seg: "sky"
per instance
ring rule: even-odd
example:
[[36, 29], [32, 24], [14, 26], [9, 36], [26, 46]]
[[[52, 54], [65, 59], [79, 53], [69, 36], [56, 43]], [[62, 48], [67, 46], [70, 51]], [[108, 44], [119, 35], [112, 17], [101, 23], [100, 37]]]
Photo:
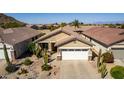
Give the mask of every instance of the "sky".
[[119, 21], [124, 22], [124, 13], [7, 13], [6, 15], [13, 17], [20, 21], [31, 24], [45, 24], [54, 23], [58, 22], [57, 23], [65, 22], [69, 23], [67, 22], [71, 22], [76, 19], [80, 21], [80, 22], [87, 23], [105, 22], [117, 22]]

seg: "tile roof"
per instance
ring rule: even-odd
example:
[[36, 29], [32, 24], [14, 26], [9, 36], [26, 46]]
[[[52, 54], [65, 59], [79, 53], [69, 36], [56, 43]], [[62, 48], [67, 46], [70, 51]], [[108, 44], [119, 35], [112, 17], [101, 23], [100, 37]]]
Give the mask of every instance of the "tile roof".
[[113, 28], [99, 27], [94, 27], [84, 32], [81, 33], [101, 43], [106, 46], [110, 46], [114, 44], [119, 42], [124, 41], [124, 36], [123, 32], [124, 34], [124, 29]]
[[88, 44], [89, 45], [94, 45], [92, 43], [88, 41], [81, 37], [78, 33], [74, 32], [74, 28], [70, 26], [65, 26], [61, 31], [61, 28], [58, 29], [52, 32], [47, 34], [48, 35], [43, 36], [35, 41], [36, 42], [38, 42], [46, 39], [59, 33], [62, 32], [67, 34], [71, 36], [65, 39], [62, 39], [62, 41], [56, 42], [55, 46], [59, 46], [66, 43], [71, 41], [74, 40], [80, 40], [80, 41]]
[[3, 30], [0, 34], [3, 40], [7, 43], [11, 45], [13, 45], [20, 42], [24, 41], [33, 37], [41, 34], [41, 32], [35, 30], [27, 27], [20, 27], [18, 28], [11, 28]]
[[58, 46], [56, 47], [63, 45], [63, 44], [67, 44], [69, 42], [76, 40], [78, 40], [82, 42], [91, 46], [94, 45], [92, 43], [87, 41], [87, 40], [82, 38], [81, 36], [76, 36], [72, 35], [72, 36], [65, 38], [60, 41], [56, 42], [55, 46]]

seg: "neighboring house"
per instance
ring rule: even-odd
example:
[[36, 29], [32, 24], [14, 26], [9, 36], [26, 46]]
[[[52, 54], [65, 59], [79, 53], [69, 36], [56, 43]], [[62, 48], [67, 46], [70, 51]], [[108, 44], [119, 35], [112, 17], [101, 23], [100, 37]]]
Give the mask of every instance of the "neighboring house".
[[[13, 60], [19, 57], [25, 52], [26, 52], [28, 44], [33, 41], [37, 39], [42, 35], [42, 33], [33, 29], [26, 27], [20, 27], [18, 28], [11, 28], [3, 30], [0, 30], [0, 38], [2, 38], [6, 45], [9, 57], [12, 61], [13, 58]], [[3, 45], [0, 41], [0, 59], [5, 59], [4, 55], [3, 46]]]
[[102, 48], [102, 52], [106, 52], [107, 50], [111, 49], [114, 55], [114, 58], [117, 59], [124, 59], [124, 29], [114, 28], [98, 27], [94, 27], [84, 32], [82, 32], [83, 37], [90, 41], [91, 42], [95, 45], [94, 47], [98, 52], [100, 48], [101, 50]]
[[108, 49], [112, 49], [115, 58], [124, 58], [124, 31], [123, 29], [111, 28], [96, 27], [88, 26], [81, 27], [75, 30], [74, 27], [70, 26], [66, 26], [61, 30], [62, 29], [58, 29], [49, 33], [46, 35], [36, 40], [35, 42], [38, 42], [41, 46], [44, 50], [44, 48], [48, 49], [48, 51], [56, 51], [57, 53], [57, 59], [62, 60], [91, 60], [91, 59], [94, 55], [97, 56], [98, 56], [99, 49], [102, 49], [102, 52], [106, 52]]
[[[56, 30], [51, 32], [46, 35], [42, 37], [35, 41], [37, 42], [42, 46], [40, 47], [44, 48], [48, 49], [48, 51], [56, 51], [57, 53], [57, 59], [60, 60], [90, 60], [92, 56], [91, 46], [92, 48], [93, 44], [91, 42], [81, 37], [81, 35], [80, 35], [76, 32], [74, 32], [74, 26], [73, 28], [69, 26], [67, 26], [62, 29], [64, 30], [58, 29]], [[79, 28], [78, 30], [80, 30]]]

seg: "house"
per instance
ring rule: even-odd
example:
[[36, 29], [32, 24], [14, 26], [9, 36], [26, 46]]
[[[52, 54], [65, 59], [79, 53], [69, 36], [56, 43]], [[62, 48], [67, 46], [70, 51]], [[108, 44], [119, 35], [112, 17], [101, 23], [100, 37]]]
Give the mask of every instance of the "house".
[[60, 29], [60, 28], [56, 30], [51, 32], [44, 36], [36, 40], [35, 42], [39, 43], [39, 44], [43, 49], [45, 48], [49, 50], [47, 51], [52, 51], [57, 52], [57, 59], [60, 60], [91, 60], [94, 54], [98, 56], [99, 49], [102, 49], [102, 52], [106, 52], [107, 50], [112, 49], [112, 50], [114, 54], [115, 58], [124, 58], [124, 31], [123, 29], [111, 28], [96, 27], [86, 26], [78, 28], [75, 31], [75, 28], [71, 26], [66, 26], [62, 29]]
[[94, 27], [86, 31], [82, 32], [82, 36], [86, 39], [93, 43], [95, 45], [94, 47], [98, 52], [100, 48], [101, 50], [102, 48], [102, 52], [106, 52], [107, 50], [111, 49], [114, 55], [114, 58], [117, 59], [124, 59], [124, 29], [114, 28], [98, 27]]
[[33, 29], [26, 27], [21, 27], [17, 28], [11, 28], [3, 30], [4, 29], [0, 30], [0, 39], [1, 37], [0, 42], [1, 40], [0, 45], [0, 59], [5, 59], [4, 54], [3, 48], [3, 44], [1, 43], [2, 41], [3, 40], [6, 45], [8, 53], [10, 60], [14, 60], [14, 59], [19, 57], [25, 52], [26, 52], [28, 44], [31, 42], [35, 40], [42, 35], [42, 33]]
[[73, 28], [69, 26], [67, 26], [62, 29], [60, 29], [60, 28], [56, 30], [51, 32], [44, 36], [36, 40], [35, 42], [38, 42], [41, 47], [44, 48], [49, 49], [47, 50], [51, 52], [52, 51], [57, 52], [57, 59], [60, 60], [90, 60], [92, 56], [92, 53], [91, 48], [93, 47], [93, 43], [92, 43], [89, 41], [81, 37], [83, 36], [80, 35], [76, 32], [74, 32], [74, 26]]

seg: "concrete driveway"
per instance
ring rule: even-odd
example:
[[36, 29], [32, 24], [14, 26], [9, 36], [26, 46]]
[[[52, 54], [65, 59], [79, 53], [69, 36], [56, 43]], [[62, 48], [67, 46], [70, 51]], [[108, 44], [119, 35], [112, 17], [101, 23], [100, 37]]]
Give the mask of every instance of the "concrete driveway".
[[96, 67], [96, 65], [94, 63], [85, 61], [61, 61], [60, 70], [60, 79], [99, 79], [100, 78], [100, 74], [98, 74]]

